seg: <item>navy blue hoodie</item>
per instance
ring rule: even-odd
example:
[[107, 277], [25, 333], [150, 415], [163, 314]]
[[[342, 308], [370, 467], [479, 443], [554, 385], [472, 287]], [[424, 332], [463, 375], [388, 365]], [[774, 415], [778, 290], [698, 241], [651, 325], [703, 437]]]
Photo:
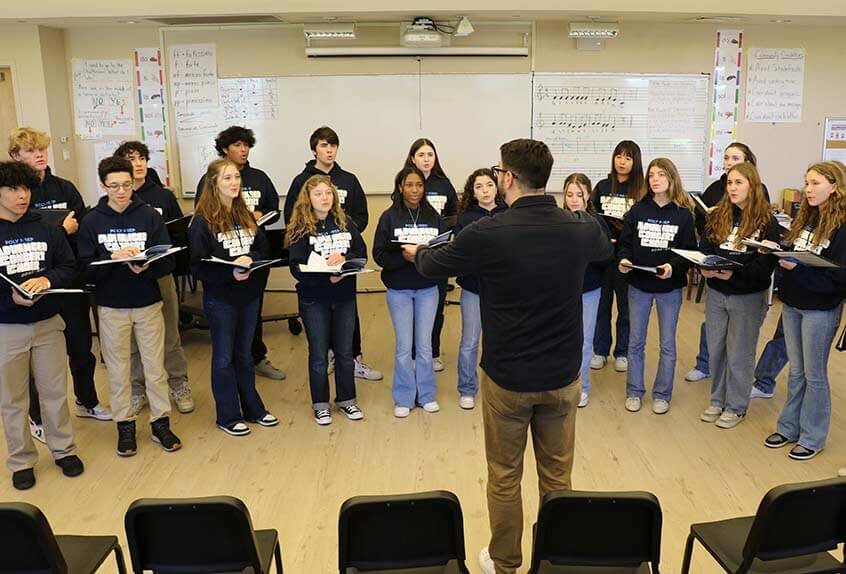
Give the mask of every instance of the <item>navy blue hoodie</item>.
[[[828, 310], [836, 308], [846, 297], [846, 269], [830, 269], [805, 266], [800, 264], [791, 270], [785, 270], [779, 283], [779, 298], [786, 304], [798, 309], [809, 310]], [[791, 247], [796, 251], [810, 251], [846, 266], [846, 224], [843, 224], [834, 231], [829, 239], [814, 247], [813, 242], [813, 227], [807, 227]]]
[[[708, 286], [720, 292], [728, 295], [757, 293], [768, 289], [770, 285], [773, 271], [778, 259], [773, 255], [759, 253], [756, 249], [750, 248], [744, 245], [736, 245], [736, 239], [746, 239], [738, 236], [738, 228], [741, 222], [742, 212], [738, 207], [733, 206], [733, 226], [726, 240], [719, 245], [714, 245], [710, 240], [707, 233], [703, 233], [700, 243], [700, 250], [706, 254], [715, 254], [742, 264], [742, 268], [733, 270], [730, 280], [723, 280], [712, 278], [707, 280]], [[773, 241], [779, 243], [781, 227], [771, 214], [766, 228], [748, 239]]]
[[111, 253], [127, 247], [137, 247], [140, 251], [153, 246], [171, 244], [163, 219], [156, 210], [135, 197], [123, 212], [117, 212], [108, 205], [108, 196], [104, 196], [82, 222], [79, 232], [79, 251], [80, 263], [87, 266], [85, 273], [88, 280], [96, 285], [96, 304], [105, 307], [128, 309], [142, 308], [161, 301], [158, 279], [172, 272], [174, 267], [174, 256], [165, 257], [156, 261], [144, 272], [136, 275], [126, 263], [91, 266], [90, 262], [111, 258]]
[[660, 207], [654, 200], [652, 194], [648, 193], [629, 210], [624, 219], [623, 229], [620, 236], [618, 258], [630, 260], [634, 265], [649, 266], [657, 266], [669, 263], [672, 267], [672, 276], [668, 279], [662, 279], [652, 273], [633, 269], [626, 275], [629, 284], [642, 291], [652, 293], [665, 293], [686, 286], [686, 274], [691, 265], [687, 260], [674, 254], [669, 250], [673, 248], [693, 250], [697, 246], [693, 217], [691, 211], [672, 202]]
[[448, 217], [455, 216], [457, 212], [458, 199], [455, 189], [449, 179], [440, 176], [431, 172], [425, 183], [425, 192], [429, 203], [441, 217]]
[[233, 274], [234, 268], [227, 265], [201, 261], [213, 257], [232, 261], [243, 255], [247, 255], [255, 261], [266, 259], [269, 253], [267, 239], [260, 227], [255, 232], [244, 230], [238, 225], [234, 225], [234, 229], [225, 233], [213, 234], [206, 219], [200, 214], [196, 214], [193, 219], [189, 228], [189, 237], [191, 269], [195, 277], [203, 283], [204, 295], [236, 304], [247, 304], [261, 295], [269, 272], [266, 267], [251, 273], [247, 280], [237, 281]]
[[[56, 226], [45, 222], [41, 215], [32, 211], [27, 211], [17, 222], [0, 219], [0, 272], [19, 284], [33, 277], [45, 276], [50, 282], [52, 288], [70, 288], [76, 275], [76, 267], [73, 253], [62, 230]], [[59, 312], [59, 305], [62, 295], [46, 295], [30, 307], [18, 306], [12, 299], [12, 287], [4, 281], [0, 287], [0, 324], [29, 324], [50, 318]]]
[[[45, 171], [45, 178], [38, 187], [32, 190], [30, 204], [30, 208], [41, 209], [64, 209], [73, 210], [77, 221], [81, 222], [87, 211], [84, 201], [80, 193], [72, 182], [54, 175], [48, 165]], [[76, 254], [77, 248], [77, 238], [74, 234], [67, 237], [71, 247]]]
[[[455, 228], [455, 234], [456, 236], [465, 228], [476, 221], [485, 217], [493, 216], [508, 209], [507, 205], [496, 205], [493, 210], [489, 211], [481, 207], [477, 204], [472, 204], [459, 218]], [[461, 288], [475, 294], [479, 294], [479, 277], [476, 275], [462, 275], [455, 280]]]
[[346, 216], [346, 231], [340, 230], [333, 217], [328, 217], [323, 221], [318, 221], [316, 234], [303, 236], [289, 246], [291, 274], [298, 280], [296, 288], [301, 300], [330, 303], [356, 297], [356, 275], [349, 276], [337, 283], [330, 283], [330, 274], [320, 273], [303, 273], [299, 271], [299, 264], [306, 264], [312, 251], [325, 258], [334, 252], [343, 255], [348, 260], [368, 257], [366, 246], [355, 224], [349, 216]]
[[[616, 193], [612, 193], [610, 178], [606, 178], [597, 183], [591, 195], [590, 200], [594, 207], [595, 212], [600, 216], [605, 215], [610, 216], [618, 220], [622, 220], [626, 214], [636, 201], [629, 198], [628, 194], [630, 179], [625, 182], [618, 182], [616, 188]], [[613, 239], [618, 241], [622, 230], [613, 226], [609, 225]], [[615, 249], [619, 248], [619, 244], [615, 244]]]
[[306, 181], [314, 175], [328, 175], [331, 179], [338, 192], [341, 207], [362, 233], [366, 229], [369, 219], [367, 200], [363, 189], [358, 179], [353, 173], [343, 170], [340, 165], [336, 162], [327, 174], [316, 167], [316, 159], [307, 162], [302, 172], [294, 178], [289, 188], [284, 205], [284, 218], [286, 223], [290, 221], [294, 205]]
[[[384, 284], [390, 289], [403, 290], [408, 289], [417, 290], [435, 286], [441, 281], [422, 276], [415, 268], [415, 264], [404, 260], [400, 243], [392, 243], [393, 240], [405, 240], [415, 243], [419, 240], [430, 240], [445, 231], [442, 218], [435, 213], [431, 207], [419, 207], [419, 214], [415, 211], [409, 210], [404, 204], [400, 207], [391, 206], [381, 215], [374, 235], [373, 260], [382, 267], [381, 278]], [[412, 213], [417, 216], [416, 225]]]
[[[247, 162], [240, 170], [242, 188], [241, 192], [248, 209], [252, 211], [259, 211], [264, 214], [279, 209], [279, 197], [275, 187], [267, 174], [261, 170], [254, 168]], [[194, 201], [194, 205], [198, 203], [203, 191], [205, 179], [205, 173], [198, 182]], [[275, 220], [270, 220], [266, 225], [272, 224]]]
[[135, 190], [135, 194], [140, 200], [149, 205], [161, 214], [165, 222], [177, 219], [183, 216], [182, 210], [176, 197], [172, 191], [165, 188], [148, 177], [142, 186]]

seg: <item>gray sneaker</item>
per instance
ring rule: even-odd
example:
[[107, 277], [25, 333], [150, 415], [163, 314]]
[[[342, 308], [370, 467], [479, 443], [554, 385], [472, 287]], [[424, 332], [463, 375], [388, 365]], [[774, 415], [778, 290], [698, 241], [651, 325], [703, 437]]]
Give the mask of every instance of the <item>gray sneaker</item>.
[[170, 390], [170, 396], [176, 405], [179, 412], [183, 414], [189, 413], [194, 410], [195, 406], [192, 396], [190, 387], [187, 380], [179, 385], [179, 387]]
[[255, 365], [255, 373], [258, 375], [275, 380], [283, 380], [286, 378], [286, 374], [281, 370], [277, 368], [266, 358], [265, 358]]

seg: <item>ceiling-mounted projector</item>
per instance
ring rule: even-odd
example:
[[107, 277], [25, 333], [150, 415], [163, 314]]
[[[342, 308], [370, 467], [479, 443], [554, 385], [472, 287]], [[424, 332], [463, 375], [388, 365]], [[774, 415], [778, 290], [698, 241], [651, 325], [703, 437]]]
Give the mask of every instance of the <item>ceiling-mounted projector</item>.
[[402, 46], [421, 48], [435, 48], [444, 45], [444, 36], [436, 29], [436, 25], [432, 19], [425, 17], [416, 17], [411, 24], [401, 27], [400, 42]]

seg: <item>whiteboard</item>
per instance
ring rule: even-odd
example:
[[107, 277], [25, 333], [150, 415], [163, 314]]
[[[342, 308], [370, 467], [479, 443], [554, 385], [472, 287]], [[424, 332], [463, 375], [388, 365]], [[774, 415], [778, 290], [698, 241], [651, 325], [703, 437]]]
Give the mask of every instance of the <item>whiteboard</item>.
[[636, 141], [642, 150], [644, 169], [654, 157], [669, 157], [678, 168], [686, 189], [692, 191], [703, 191], [707, 153], [707, 113], [708, 75], [660, 75], [535, 73], [533, 81], [532, 137], [546, 142], [556, 160], [547, 190], [560, 191], [567, 175], [577, 171], [585, 173], [594, 184], [609, 175], [614, 147], [620, 141], [626, 139]]
[[[411, 143], [419, 137], [427, 137], [435, 143], [442, 166], [458, 190], [462, 188], [466, 177], [475, 169], [496, 164], [499, 158], [499, 146], [508, 140], [529, 136], [531, 123], [531, 74], [423, 74], [419, 75], [297, 76], [277, 77], [278, 107], [276, 116], [242, 122], [219, 120], [218, 129], [240, 122], [254, 130], [257, 142], [250, 155], [250, 164], [267, 172], [280, 194], [285, 194], [293, 178], [302, 171], [305, 162], [314, 158], [308, 144], [309, 135], [320, 125], [328, 125], [338, 133], [341, 143], [337, 161], [343, 168], [356, 174], [367, 194], [391, 193], [395, 174], [403, 165]], [[192, 193], [206, 166], [216, 155], [213, 145], [214, 133], [178, 137], [179, 162], [183, 191]]]

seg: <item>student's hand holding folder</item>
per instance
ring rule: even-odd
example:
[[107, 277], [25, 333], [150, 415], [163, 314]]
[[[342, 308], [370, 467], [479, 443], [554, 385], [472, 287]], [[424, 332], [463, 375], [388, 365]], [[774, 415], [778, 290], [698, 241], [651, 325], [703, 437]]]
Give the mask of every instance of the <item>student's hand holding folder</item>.
[[731, 278], [733, 274], [733, 270], [716, 270], [700, 269], [700, 274], [707, 279], [714, 278], [719, 280], [723, 280], [727, 281]]
[[243, 281], [248, 279], [250, 275], [251, 271], [249, 268], [253, 261], [249, 256], [243, 255], [234, 260], [233, 263], [237, 265], [245, 267], [247, 269], [241, 269], [237, 268], [233, 269], [233, 276], [236, 281]]
[[[31, 293], [36, 294], [50, 288], [50, 282], [48, 278], [43, 276], [28, 279], [21, 284], [21, 287]], [[25, 297], [16, 289], [12, 289], [12, 300], [18, 305], [26, 307], [30, 307], [36, 303], [42, 297], [37, 295], [31, 298]]]
[[138, 248], [133, 246], [129, 246], [113, 252], [111, 253], [110, 258], [113, 260], [128, 259], [136, 256], [142, 251]]

